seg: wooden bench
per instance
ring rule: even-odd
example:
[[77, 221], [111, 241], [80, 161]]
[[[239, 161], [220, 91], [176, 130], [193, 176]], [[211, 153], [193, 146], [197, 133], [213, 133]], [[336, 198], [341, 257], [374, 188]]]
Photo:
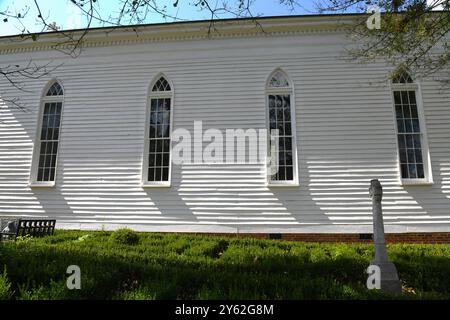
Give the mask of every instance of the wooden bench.
[[38, 237], [48, 235], [53, 235], [55, 227], [56, 220], [43, 219], [19, 219], [17, 223], [17, 228], [15, 232], [6, 232], [0, 231], [0, 241], [2, 241], [4, 237], [9, 238], [15, 238], [19, 236], [23, 236], [30, 235], [34, 237]]

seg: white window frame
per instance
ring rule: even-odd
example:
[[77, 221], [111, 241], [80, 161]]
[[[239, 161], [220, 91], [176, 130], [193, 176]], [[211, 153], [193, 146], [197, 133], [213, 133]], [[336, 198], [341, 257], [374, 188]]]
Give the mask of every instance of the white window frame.
[[[173, 84], [170, 79], [164, 73], [160, 73], [154, 77], [149, 87], [147, 97], [147, 103], [145, 120], [144, 145], [144, 151], [143, 155], [141, 181], [142, 181], [141, 186], [144, 188], [150, 188], [161, 187], [166, 188], [171, 187], [172, 175], [172, 143], [174, 100], [174, 92], [175, 92]], [[159, 98], [170, 98], [170, 122], [169, 135], [170, 143], [169, 164], [168, 181], [148, 181], [149, 147], [150, 114], [151, 110], [151, 100]], [[153, 92], [152, 90], [156, 82], [163, 76], [170, 86], [171, 91], [161, 92]]]
[[[265, 90], [265, 103], [266, 125], [268, 131], [267, 144], [267, 159], [271, 159], [270, 148], [270, 125], [269, 102], [269, 95], [290, 95], [291, 130], [292, 138], [292, 148], [293, 176], [293, 180], [279, 181], [271, 180], [271, 175], [269, 174], [268, 161], [266, 161], [266, 184], [270, 187], [292, 187], [299, 186], [298, 167], [297, 142], [296, 127], [295, 97], [294, 90], [294, 86], [292, 81], [285, 71], [281, 68], [277, 68], [272, 71], [266, 79]], [[280, 88], [269, 87], [269, 83], [273, 75], [278, 72], [281, 72], [287, 80], [290, 86], [286, 87], [278, 87]]]
[[[425, 118], [423, 104], [423, 100], [421, 92], [421, 84], [411, 77], [413, 79], [413, 83], [394, 83], [389, 80], [391, 95], [391, 102], [393, 114], [395, 130], [395, 135], [397, 150], [397, 159], [399, 178], [399, 183], [402, 185], [430, 185], [434, 183], [432, 173], [431, 158], [429, 148]], [[414, 91], [417, 105], [417, 110], [419, 118], [419, 122], [421, 139], [422, 154], [424, 169], [424, 178], [413, 178], [411, 179], [402, 177], [400, 155], [400, 147], [398, 143], [398, 137], [399, 133], [398, 129], [394, 94], [397, 91]]]
[[[37, 119], [36, 132], [34, 142], [34, 146], [32, 156], [32, 158], [29, 187], [54, 187], [56, 183], [58, 167], [58, 160], [60, 152], [61, 142], [61, 135], [63, 119], [64, 108], [64, 104], [65, 96], [66, 92], [64, 87], [59, 79], [51, 79], [44, 88], [41, 94], [40, 104]], [[55, 172], [53, 181], [37, 181], [37, 178], [39, 166], [40, 151], [41, 143], [41, 133], [44, 109], [46, 103], [55, 103], [57, 102], [61, 102], [61, 113], [59, 130], [58, 135], [58, 147], [55, 164]], [[47, 92], [54, 83], [58, 83], [61, 87], [63, 91], [63, 95], [55, 96], [46, 96]]]

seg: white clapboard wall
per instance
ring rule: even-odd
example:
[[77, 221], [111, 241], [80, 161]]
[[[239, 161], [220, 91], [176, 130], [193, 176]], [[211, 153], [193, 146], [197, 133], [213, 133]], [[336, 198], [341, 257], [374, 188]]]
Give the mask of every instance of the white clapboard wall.
[[[0, 76], [1, 98], [18, 97], [30, 110], [22, 112], [6, 101], [0, 101], [0, 217], [54, 217], [61, 228], [113, 228], [126, 225], [139, 230], [162, 231], [237, 232], [371, 232], [371, 205], [368, 190], [371, 179], [379, 178], [384, 188], [384, 217], [387, 231], [450, 231], [450, 97], [432, 78], [420, 81], [435, 184], [423, 186], [402, 186], [399, 181], [396, 136], [390, 88], [382, 79], [391, 69], [380, 63], [358, 64], [345, 59], [345, 33], [319, 32], [273, 37], [269, 36], [151, 42], [87, 47], [79, 57], [74, 59], [53, 50], [5, 54], [0, 55], [0, 65], [23, 63], [32, 58], [35, 63], [63, 64], [51, 74], [60, 80], [65, 92], [56, 185], [52, 188], [32, 188], [28, 186], [41, 92], [51, 77], [24, 80], [28, 92], [17, 92]], [[148, 86], [157, 74], [164, 73], [174, 85], [173, 129], [182, 128], [193, 129], [193, 120], [203, 120], [203, 128], [265, 128], [265, 85], [270, 72], [281, 67], [294, 82], [299, 178], [299, 187], [267, 187], [263, 165], [257, 164], [193, 164], [173, 167], [171, 188], [141, 188], [141, 176]]]

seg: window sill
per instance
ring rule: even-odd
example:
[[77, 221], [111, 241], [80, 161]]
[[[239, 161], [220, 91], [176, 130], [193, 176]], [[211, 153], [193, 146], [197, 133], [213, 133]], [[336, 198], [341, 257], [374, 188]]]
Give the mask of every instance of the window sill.
[[300, 186], [298, 182], [268, 182], [267, 185], [269, 187], [298, 187]]
[[29, 184], [29, 186], [32, 188], [51, 188], [55, 187], [55, 182], [34, 182]]
[[430, 186], [434, 184], [434, 182], [433, 181], [423, 180], [418, 180], [415, 179], [411, 180], [401, 180], [400, 183], [403, 186]]
[[169, 188], [171, 187], [171, 183], [169, 182], [156, 182], [152, 183], [146, 182], [148, 183], [143, 183], [141, 186], [144, 188]]

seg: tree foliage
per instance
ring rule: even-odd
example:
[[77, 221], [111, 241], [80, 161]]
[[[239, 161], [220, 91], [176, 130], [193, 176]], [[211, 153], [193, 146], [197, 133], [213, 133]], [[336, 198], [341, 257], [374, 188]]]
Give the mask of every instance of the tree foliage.
[[351, 34], [358, 46], [349, 51], [350, 57], [363, 62], [368, 62], [381, 59], [396, 67], [390, 77], [395, 77], [399, 71], [406, 69], [411, 71], [417, 77], [426, 77], [438, 73], [444, 76], [437, 79], [448, 83], [448, 70], [450, 58], [450, 40], [449, 36], [450, 24], [450, 0], [400, 0], [380, 1], [370, 0], [366, 1], [348, 0], [330, 0], [331, 6], [322, 8], [323, 11], [329, 11], [348, 10], [350, 2], [360, 11], [367, 7], [377, 6], [380, 10], [381, 14], [380, 28], [369, 29], [366, 24], [367, 18], [363, 18], [351, 28]]

